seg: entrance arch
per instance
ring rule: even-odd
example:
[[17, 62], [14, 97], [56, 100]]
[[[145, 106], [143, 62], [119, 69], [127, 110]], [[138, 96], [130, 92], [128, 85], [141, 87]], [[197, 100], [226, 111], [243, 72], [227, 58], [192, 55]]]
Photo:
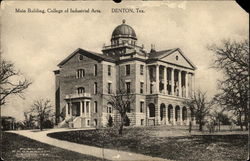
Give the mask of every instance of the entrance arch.
[[166, 107], [164, 103], [163, 102], [160, 106], [160, 119], [162, 122], [163, 118], [166, 118]]
[[155, 105], [152, 103], [151, 102], [148, 106], [149, 110], [149, 117], [155, 117]]
[[186, 121], [187, 119], [187, 108], [184, 106], [182, 109], [182, 117], [183, 121]]
[[170, 103], [170, 105], [168, 105], [168, 121], [171, 122], [173, 121], [173, 107]]
[[180, 121], [180, 107], [177, 105], [175, 108], [175, 118], [176, 122]]

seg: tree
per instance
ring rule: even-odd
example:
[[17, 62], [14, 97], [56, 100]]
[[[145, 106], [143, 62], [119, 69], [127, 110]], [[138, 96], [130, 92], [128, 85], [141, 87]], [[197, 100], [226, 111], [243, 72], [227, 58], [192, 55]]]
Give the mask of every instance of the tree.
[[33, 115], [28, 112], [24, 112], [25, 121], [24, 119], [23, 123], [25, 128], [29, 129], [33, 129], [35, 126], [35, 120]]
[[216, 125], [218, 125], [218, 129], [220, 132], [220, 126], [223, 125], [230, 125], [230, 119], [228, 115], [224, 113], [225, 111], [224, 107], [223, 109], [222, 109], [215, 111], [214, 111], [210, 113], [211, 117]]
[[189, 107], [190, 107], [193, 112], [194, 115], [199, 125], [199, 131], [201, 131], [203, 130], [203, 126], [205, 123], [205, 117], [209, 114], [209, 110], [210, 110], [212, 105], [207, 99], [206, 92], [203, 92], [199, 90], [197, 90], [194, 94], [194, 98], [190, 100], [185, 101], [184, 104]]
[[114, 109], [116, 109], [119, 114], [121, 118], [121, 120], [119, 130], [119, 134], [122, 135], [123, 129], [124, 124], [125, 124], [127, 112], [129, 112], [131, 107], [131, 104], [134, 103], [135, 97], [135, 96], [130, 89], [127, 89], [125, 83], [122, 81], [120, 81], [120, 82], [117, 89], [115, 93], [111, 92], [110, 94], [106, 95], [105, 100], [106, 98], [107, 102], [111, 104]]
[[238, 118], [242, 131], [244, 125], [247, 131], [248, 129], [248, 116], [249, 112], [248, 108], [249, 104], [249, 63], [249, 41], [247, 40], [239, 42], [227, 40], [224, 40], [220, 46], [212, 45], [208, 48], [215, 54], [215, 59], [214, 63], [212, 67], [219, 71], [222, 71], [224, 75], [224, 80], [218, 80], [218, 87], [221, 91], [213, 98], [216, 102], [230, 111], [233, 111]]
[[52, 110], [52, 108], [51, 101], [47, 99], [46, 100], [42, 99], [40, 99], [35, 101], [34, 102], [31, 108], [30, 113], [31, 113], [33, 117], [34, 116], [36, 120], [39, 124], [40, 130], [43, 130], [43, 127], [46, 121], [51, 119], [53, 115]]
[[0, 85], [0, 106], [4, 105], [6, 102], [6, 98], [10, 96], [11, 95], [17, 95], [23, 98], [23, 91], [27, 88], [28, 88], [31, 83], [30, 81], [29, 81], [21, 75], [21, 73], [15, 70], [14, 65], [13, 63], [3, 60], [1, 60], [0, 63]]

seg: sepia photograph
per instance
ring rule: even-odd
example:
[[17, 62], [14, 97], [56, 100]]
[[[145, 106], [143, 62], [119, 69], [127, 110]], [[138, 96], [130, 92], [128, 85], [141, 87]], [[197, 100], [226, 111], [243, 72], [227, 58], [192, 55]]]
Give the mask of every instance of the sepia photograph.
[[7, 161], [153, 161], [244, 161], [249, 159], [249, 34], [249, 13], [234, 1], [123, 1], [119, 3], [111, 1], [2, 1], [1, 7], [0, 102], [1, 129], [0, 133], [1, 160]]

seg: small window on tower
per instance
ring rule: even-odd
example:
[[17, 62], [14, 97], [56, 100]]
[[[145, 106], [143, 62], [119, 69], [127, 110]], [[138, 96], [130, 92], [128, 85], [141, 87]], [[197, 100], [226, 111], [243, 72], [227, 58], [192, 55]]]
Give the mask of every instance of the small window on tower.
[[176, 57], [176, 60], [178, 60], [178, 54]]

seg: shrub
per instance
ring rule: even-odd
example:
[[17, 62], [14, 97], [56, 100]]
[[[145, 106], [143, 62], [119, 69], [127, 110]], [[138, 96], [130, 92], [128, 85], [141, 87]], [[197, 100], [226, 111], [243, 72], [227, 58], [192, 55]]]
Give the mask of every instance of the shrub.
[[124, 125], [126, 126], [130, 126], [130, 120], [127, 115], [125, 116]]

